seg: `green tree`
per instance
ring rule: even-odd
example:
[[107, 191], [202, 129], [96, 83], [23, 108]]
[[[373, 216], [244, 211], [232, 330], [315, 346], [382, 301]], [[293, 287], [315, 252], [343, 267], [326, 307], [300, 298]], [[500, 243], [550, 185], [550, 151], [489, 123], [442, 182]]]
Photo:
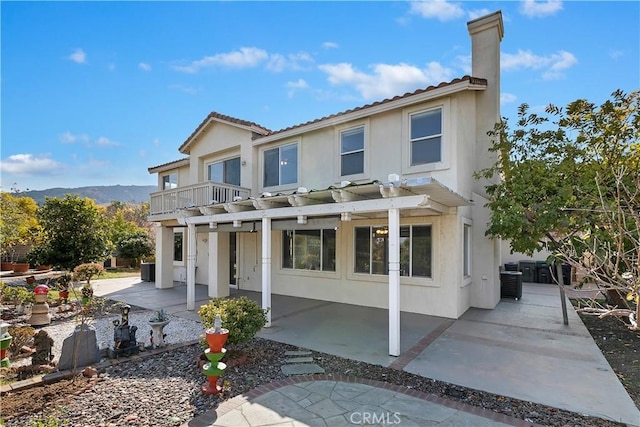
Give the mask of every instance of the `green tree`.
[[589, 281], [600, 287], [609, 297], [605, 304], [593, 299], [582, 311], [603, 317], [615, 316], [624, 320], [631, 329], [638, 329], [638, 308], [640, 237], [640, 91], [629, 93], [615, 91], [609, 100], [598, 106], [585, 100], [574, 101], [564, 109], [551, 105], [546, 108], [545, 115], [530, 113], [526, 103], [520, 107], [516, 129], [510, 131], [506, 118], [489, 133], [495, 138], [491, 150], [498, 153], [496, 164], [478, 173], [477, 178], [490, 180], [486, 188], [492, 215], [487, 234], [510, 240], [512, 250], [530, 255], [546, 246], [554, 255], [556, 264], [564, 262], [572, 265]]
[[2, 257], [8, 261], [16, 261], [15, 256], [15, 248], [20, 245], [29, 245], [37, 243], [38, 237], [40, 233], [40, 226], [37, 217], [38, 205], [31, 197], [24, 197], [5, 192], [0, 192], [0, 246], [2, 253]]
[[154, 247], [147, 234], [145, 231], [140, 231], [136, 233], [125, 237], [120, 240], [116, 246], [117, 255], [121, 257], [133, 259], [135, 267], [139, 266], [140, 260], [153, 254], [154, 252]]
[[71, 270], [79, 264], [95, 262], [103, 262], [110, 250], [110, 244], [107, 234], [107, 223], [103, 208], [99, 207], [92, 199], [75, 196], [67, 194], [65, 198], [47, 198], [42, 208], [38, 211], [40, 223], [44, 229], [45, 239], [43, 244], [46, 246], [51, 257], [47, 264]]

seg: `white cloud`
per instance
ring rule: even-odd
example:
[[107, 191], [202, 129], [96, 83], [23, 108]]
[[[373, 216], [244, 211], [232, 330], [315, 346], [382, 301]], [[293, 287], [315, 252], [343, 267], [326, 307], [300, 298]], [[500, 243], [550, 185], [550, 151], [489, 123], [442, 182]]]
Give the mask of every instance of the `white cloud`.
[[465, 74], [470, 75], [472, 74], [472, 59], [471, 55], [460, 55], [456, 56], [456, 62], [458, 67], [462, 69]]
[[614, 51], [610, 51], [609, 56], [614, 60], [619, 58], [623, 56], [624, 54], [625, 53], [621, 50], [616, 50]]
[[85, 134], [74, 134], [68, 131], [67, 131], [62, 134], [59, 137], [60, 142], [64, 144], [72, 144], [77, 142], [81, 142], [88, 143], [89, 141], [89, 136]]
[[294, 82], [292, 81], [288, 82], [284, 85], [289, 89], [287, 93], [289, 97], [291, 97], [299, 90], [303, 90], [309, 88], [308, 84], [305, 80], [301, 79], [297, 79], [299, 80]]
[[425, 18], [435, 18], [443, 22], [463, 17], [465, 13], [461, 6], [456, 3], [451, 3], [444, 0], [435, 0], [431, 1], [411, 2], [410, 13], [417, 14]]
[[195, 88], [191, 86], [180, 84], [170, 84], [172, 85], [168, 85], [169, 89], [178, 90], [188, 94], [194, 95], [194, 94], [198, 93], [198, 89]]
[[0, 162], [0, 172], [21, 175], [36, 175], [49, 174], [60, 170], [64, 168], [64, 165], [51, 159], [48, 155], [42, 154], [38, 155], [28, 154], [15, 154]]
[[99, 147], [109, 147], [120, 146], [121, 144], [106, 137], [101, 136], [95, 141], [95, 145]]
[[562, 1], [556, 0], [537, 1], [533, 0], [524, 0], [521, 4], [520, 11], [522, 14], [531, 18], [548, 16], [553, 15], [559, 11], [563, 9]]
[[484, 8], [483, 9], [469, 10], [468, 13], [469, 19], [472, 20], [476, 19], [489, 14], [493, 12], [492, 11], [488, 9]]
[[338, 43], [332, 42], [327, 41], [322, 44], [322, 47], [326, 49], [334, 49], [339, 47]]
[[226, 53], [222, 53], [211, 56], [207, 56], [199, 60], [194, 61], [185, 66], [174, 66], [174, 70], [192, 74], [198, 72], [201, 68], [219, 67], [240, 69], [245, 68], [252, 68], [267, 60], [269, 56], [265, 50], [252, 47], [243, 47], [236, 51]]
[[542, 70], [542, 77], [546, 80], [564, 78], [563, 72], [577, 63], [577, 58], [572, 53], [562, 50], [547, 56], [539, 56], [534, 54], [530, 51], [524, 51], [520, 50], [515, 54], [501, 53], [501, 70], [508, 71], [524, 69]]
[[516, 95], [510, 94], [512, 93], [501, 93], [500, 98], [500, 103], [502, 104], [506, 104], [515, 102], [517, 99]]
[[152, 70], [152, 66], [149, 64], [144, 62], [140, 62], [138, 65], [138, 68], [144, 71], [150, 71]]
[[408, 64], [402, 63], [396, 65], [384, 64], [376, 64], [372, 66], [372, 73], [368, 74], [357, 70], [351, 64], [345, 63], [320, 65], [319, 69], [327, 74], [329, 82], [335, 85], [353, 85], [364, 99], [369, 100], [389, 97], [415, 90], [420, 87], [449, 80], [453, 74], [452, 70], [444, 67], [436, 62], [431, 62], [423, 69]]
[[286, 56], [279, 54], [271, 54], [266, 64], [266, 69], [275, 72], [281, 72], [286, 69], [294, 70], [295, 71], [304, 69], [309, 64], [314, 62], [313, 58], [308, 54], [304, 52], [302, 52], [295, 54], [290, 54]]
[[82, 49], [78, 48], [67, 58], [70, 59], [70, 60], [79, 64], [83, 64], [86, 63], [86, 54]]
[[297, 70], [303, 69], [310, 64], [314, 62], [312, 56], [305, 52], [294, 53], [285, 55], [277, 53], [271, 55], [265, 50], [253, 47], [243, 47], [236, 51], [208, 56], [200, 60], [193, 61], [187, 65], [174, 66], [173, 69], [177, 71], [194, 74], [205, 68], [213, 68], [217, 67], [237, 69], [254, 68], [264, 64], [266, 69], [275, 72], [280, 72], [286, 69]]

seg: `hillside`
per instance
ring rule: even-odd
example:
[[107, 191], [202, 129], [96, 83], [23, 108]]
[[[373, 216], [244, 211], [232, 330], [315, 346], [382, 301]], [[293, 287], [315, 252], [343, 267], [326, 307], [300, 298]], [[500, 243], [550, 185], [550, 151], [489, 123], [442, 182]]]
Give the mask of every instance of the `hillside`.
[[114, 201], [140, 203], [150, 201], [149, 193], [157, 191], [157, 186], [140, 186], [130, 185], [128, 186], [114, 185], [112, 186], [92, 186], [73, 188], [54, 188], [43, 190], [26, 191], [19, 193], [22, 196], [31, 197], [40, 205], [44, 204], [46, 197], [54, 197], [63, 198], [68, 194], [76, 195], [93, 199], [98, 204], [108, 204]]

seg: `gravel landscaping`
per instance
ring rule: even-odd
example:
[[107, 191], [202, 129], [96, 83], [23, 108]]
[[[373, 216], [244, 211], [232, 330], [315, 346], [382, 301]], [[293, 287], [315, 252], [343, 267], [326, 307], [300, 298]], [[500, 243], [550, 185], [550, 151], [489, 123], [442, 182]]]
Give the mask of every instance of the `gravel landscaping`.
[[[247, 361], [243, 365], [227, 369], [219, 382], [225, 388], [220, 395], [208, 396], [201, 394], [200, 387], [206, 380], [196, 364], [203, 350], [197, 345], [188, 345], [141, 360], [133, 360], [110, 367], [93, 381], [79, 377], [74, 381], [66, 381], [3, 396], [2, 414], [7, 426], [28, 426], [35, 418], [52, 415], [66, 422], [68, 426], [119, 426], [123, 425], [154, 426], [160, 425], [177, 426], [217, 406], [220, 402], [264, 384], [284, 378], [280, 368], [285, 359], [285, 351], [298, 349], [295, 347], [255, 337], [250, 343], [235, 348], [247, 352]], [[468, 404], [485, 408], [540, 425], [557, 426], [615, 426], [619, 424], [553, 408], [465, 388], [376, 365], [349, 360], [318, 352], [312, 352], [313, 360], [330, 374], [371, 379], [401, 385]]]

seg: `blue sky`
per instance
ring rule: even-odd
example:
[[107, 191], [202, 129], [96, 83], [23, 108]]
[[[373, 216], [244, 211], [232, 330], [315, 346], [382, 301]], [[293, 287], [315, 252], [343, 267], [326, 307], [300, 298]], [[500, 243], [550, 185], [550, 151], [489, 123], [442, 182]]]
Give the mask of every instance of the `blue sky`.
[[8, 192], [15, 184], [20, 190], [97, 185], [156, 185], [155, 177], [147, 173], [147, 168], [185, 157], [176, 150], [211, 110], [255, 123], [276, 130], [470, 74], [470, 42], [465, 22], [496, 10], [502, 10], [506, 30], [502, 45], [502, 114], [513, 122], [517, 108], [523, 102], [540, 111], [549, 103], [563, 106], [579, 97], [600, 104], [616, 89], [640, 90], [640, 2], [515, 1], [487, 2], [202, 2], [0, 2], [1, 25], [1, 189]]

